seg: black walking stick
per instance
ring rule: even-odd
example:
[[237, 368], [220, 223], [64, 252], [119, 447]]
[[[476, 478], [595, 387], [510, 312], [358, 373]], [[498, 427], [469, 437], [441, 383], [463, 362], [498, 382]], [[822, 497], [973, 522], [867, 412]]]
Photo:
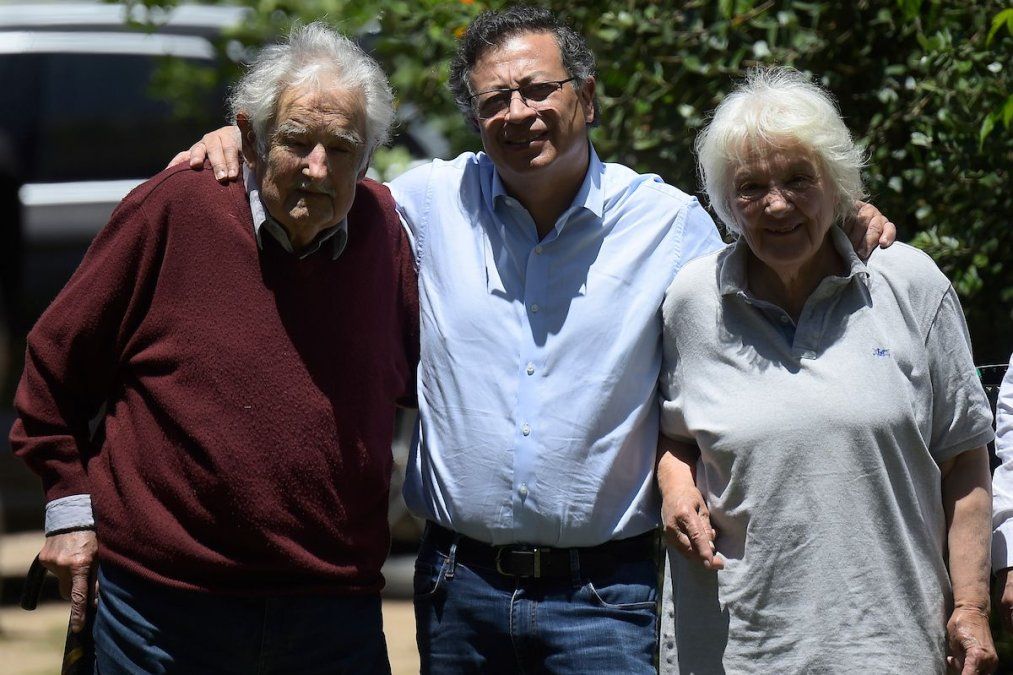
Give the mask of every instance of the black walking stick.
[[[95, 614], [94, 599], [89, 597], [86, 601], [85, 626], [77, 634], [68, 627], [61, 671], [61, 675], [83, 675], [94, 672], [94, 646], [92, 632]], [[43, 589], [46, 571], [38, 556], [36, 556], [26, 576], [20, 604], [23, 609], [31, 611], [37, 607]]]

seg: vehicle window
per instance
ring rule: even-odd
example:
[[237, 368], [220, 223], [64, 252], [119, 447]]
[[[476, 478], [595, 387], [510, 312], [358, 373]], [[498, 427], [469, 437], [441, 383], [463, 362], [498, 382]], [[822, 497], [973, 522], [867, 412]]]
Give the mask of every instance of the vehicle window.
[[145, 55], [97, 54], [68, 54], [16, 55], [14, 60], [24, 62], [4, 69], [0, 82], [14, 81], [15, 90], [36, 88], [35, 128], [30, 130], [31, 119], [20, 119], [16, 113], [2, 124], [15, 127], [19, 138], [33, 137], [24, 157], [26, 182], [41, 182], [130, 178], [144, 178], [159, 172], [174, 153], [187, 147], [204, 131], [221, 126], [225, 118], [223, 91], [209, 92], [198, 96], [204, 100], [188, 106], [192, 113], [184, 117], [176, 116], [172, 102], [158, 99], [151, 86], [152, 75], [162, 60]]

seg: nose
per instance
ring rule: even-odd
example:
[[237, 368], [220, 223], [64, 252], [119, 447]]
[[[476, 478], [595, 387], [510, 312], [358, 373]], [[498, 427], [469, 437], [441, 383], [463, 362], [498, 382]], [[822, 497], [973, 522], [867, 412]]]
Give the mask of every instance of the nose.
[[510, 97], [509, 105], [507, 109], [507, 120], [513, 122], [525, 119], [535, 114], [534, 108], [530, 107], [521, 95], [519, 91], [512, 91]]
[[303, 174], [308, 178], [315, 181], [322, 180], [327, 177], [329, 170], [327, 152], [323, 145], [318, 142], [310, 151], [305, 158], [303, 169]]
[[793, 206], [791, 202], [786, 195], [783, 188], [778, 186], [771, 186], [767, 193], [765, 200], [765, 210], [772, 215], [779, 215], [787, 212], [791, 210]]

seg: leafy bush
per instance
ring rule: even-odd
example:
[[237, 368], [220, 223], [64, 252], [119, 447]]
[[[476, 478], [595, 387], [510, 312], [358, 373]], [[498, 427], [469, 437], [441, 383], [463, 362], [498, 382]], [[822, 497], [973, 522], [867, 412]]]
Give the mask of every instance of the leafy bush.
[[[929, 0], [826, 2], [755, 0], [687, 0], [679, 4], [627, 0], [543, 1], [587, 36], [599, 59], [599, 89], [604, 111], [601, 127], [592, 136], [602, 158], [656, 173], [691, 192], [697, 188], [691, 142], [709, 112], [746, 68], [757, 63], [783, 63], [812, 73], [838, 97], [848, 124], [870, 151], [866, 181], [873, 202], [898, 225], [901, 238], [928, 251], [951, 279], [964, 302], [979, 362], [1005, 362], [1013, 346], [1013, 276], [1008, 272], [1013, 253], [1013, 236], [1007, 221], [1013, 213], [1009, 176], [1013, 137], [1007, 128], [1013, 115], [1013, 100], [1008, 91], [1013, 12], [998, 0], [958, 3]], [[445, 85], [449, 58], [462, 31], [477, 13], [509, 4], [500, 0], [326, 0], [284, 1], [245, 0], [256, 11], [254, 19], [221, 47], [236, 54], [236, 43], [256, 44], [284, 30], [292, 19], [331, 18], [342, 30], [361, 33], [387, 69], [403, 106], [439, 125], [455, 151], [478, 148], [478, 139], [457, 113]], [[401, 156], [380, 163], [403, 166]], [[163, 5], [167, 0], [131, 4]]]

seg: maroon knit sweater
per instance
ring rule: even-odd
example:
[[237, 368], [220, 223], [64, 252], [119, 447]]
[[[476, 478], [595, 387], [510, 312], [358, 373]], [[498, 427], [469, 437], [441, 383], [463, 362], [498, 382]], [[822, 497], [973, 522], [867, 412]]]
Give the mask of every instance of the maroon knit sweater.
[[[418, 353], [418, 300], [412, 254], [387, 188], [368, 180], [359, 183], [348, 221], [348, 246], [335, 262], [327, 245], [303, 261], [285, 251], [268, 235], [258, 251], [247, 196], [241, 183], [220, 186], [208, 170], [193, 172], [183, 166], [166, 170], [128, 194], [94, 242], [77, 271], [29, 335], [25, 370], [15, 401], [20, 416], [11, 433], [12, 448], [41, 476], [47, 499], [91, 493], [102, 559], [160, 584], [226, 594], [371, 593], [382, 588], [381, 566], [389, 546], [387, 515], [395, 402], [414, 393], [413, 373]], [[104, 432], [89, 440], [88, 423], [105, 402]]]

